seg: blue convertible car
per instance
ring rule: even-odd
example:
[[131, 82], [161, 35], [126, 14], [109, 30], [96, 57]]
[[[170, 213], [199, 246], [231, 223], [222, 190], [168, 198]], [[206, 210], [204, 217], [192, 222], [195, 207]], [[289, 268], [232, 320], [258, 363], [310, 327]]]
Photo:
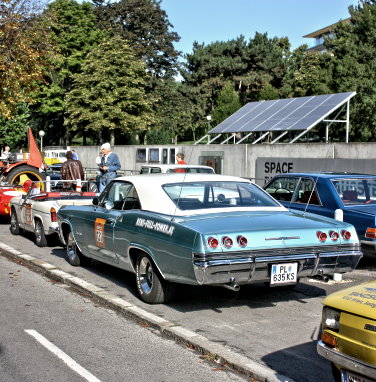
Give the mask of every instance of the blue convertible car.
[[344, 221], [354, 225], [364, 249], [368, 252], [376, 253], [376, 175], [365, 175], [346, 173], [283, 173], [275, 176], [264, 188], [266, 191], [285, 206], [289, 208], [318, 214], [334, 218], [336, 216]]
[[243, 283], [268, 282], [272, 286], [295, 284], [301, 277], [319, 275], [335, 272], [347, 272], [353, 270], [362, 256], [355, 228], [350, 224], [315, 215], [290, 212], [261, 188], [247, 180], [241, 178], [216, 175], [182, 173], [144, 176], [140, 175], [115, 178], [90, 206], [64, 206], [59, 209], [60, 237], [66, 245], [68, 261], [73, 265], [77, 266], [92, 258], [135, 273], [137, 288], [141, 298], [147, 303], [161, 303], [167, 301], [172, 295], [175, 283], [224, 286], [236, 291]]

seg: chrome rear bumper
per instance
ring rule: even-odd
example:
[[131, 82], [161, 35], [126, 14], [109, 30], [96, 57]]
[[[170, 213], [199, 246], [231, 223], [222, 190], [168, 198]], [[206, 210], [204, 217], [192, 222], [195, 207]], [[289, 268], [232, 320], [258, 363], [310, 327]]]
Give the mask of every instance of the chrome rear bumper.
[[258, 282], [270, 281], [271, 265], [281, 263], [298, 263], [298, 278], [308, 276], [322, 275], [332, 273], [343, 273], [352, 271], [357, 265], [362, 256], [362, 252], [356, 249], [352, 250], [329, 252], [281, 254], [276, 251], [276, 253], [265, 256], [261, 254], [249, 252], [241, 257], [239, 253], [232, 256], [228, 252], [227, 254], [203, 255], [193, 254], [193, 264], [196, 280], [198, 284], [202, 285], [239, 284], [248, 284]]

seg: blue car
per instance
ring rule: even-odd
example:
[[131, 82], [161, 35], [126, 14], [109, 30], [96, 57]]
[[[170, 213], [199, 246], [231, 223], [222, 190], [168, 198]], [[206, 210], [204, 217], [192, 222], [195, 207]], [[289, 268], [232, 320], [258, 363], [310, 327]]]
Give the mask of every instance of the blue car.
[[347, 173], [284, 173], [277, 175], [268, 183], [263, 187], [267, 192], [289, 209], [294, 209], [304, 211], [338, 219], [350, 223], [355, 226], [360, 240], [363, 245], [363, 251], [376, 255], [376, 175], [367, 175]]
[[171, 299], [175, 283], [220, 286], [236, 291], [243, 285], [268, 281], [271, 287], [296, 284], [300, 278], [337, 272], [349, 272], [356, 267], [362, 255], [355, 228], [350, 224], [321, 216], [289, 211], [258, 186], [242, 178], [212, 174], [172, 173], [128, 176], [115, 178], [90, 206], [62, 206], [58, 211], [60, 239], [66, 244], [68, 262], [74, 266], [83, 265], [89, 259], [94, 259], [134, 273], [140, 298], [146, 303], [163, 303]]

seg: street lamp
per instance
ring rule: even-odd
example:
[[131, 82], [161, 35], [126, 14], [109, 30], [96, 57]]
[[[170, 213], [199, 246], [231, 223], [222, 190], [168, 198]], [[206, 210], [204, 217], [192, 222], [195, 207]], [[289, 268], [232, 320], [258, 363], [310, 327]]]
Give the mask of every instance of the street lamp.
[[45, 134], [46, 133], [42, 130], [40, 130], [38, 134], [39, 134], [40, 138], [40, 150], [42, 153], [43, 143], [43, 138]]
[[[208, 133], [210, 130], [210, 123], [212, 119], [212, 116], [210, 115], [208, 115], [205, 117], [208, 123]], [[208, 134], [208, 143], [210, 143], [210, 139]]]

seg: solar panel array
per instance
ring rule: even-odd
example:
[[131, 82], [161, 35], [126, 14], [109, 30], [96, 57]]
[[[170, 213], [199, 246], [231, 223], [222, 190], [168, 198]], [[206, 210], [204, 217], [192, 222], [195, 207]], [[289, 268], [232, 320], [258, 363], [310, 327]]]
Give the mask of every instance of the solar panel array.
[[314, 96], [254, 102], [251, 102], [247, 104], [214, 128], [209, 131], [209, 134], [215, 134], [245, 132], [275, 131], [298, 130], [305, 130], [311, 128], [324, 119], [354, 96], [357, 92], [342, 93]]

